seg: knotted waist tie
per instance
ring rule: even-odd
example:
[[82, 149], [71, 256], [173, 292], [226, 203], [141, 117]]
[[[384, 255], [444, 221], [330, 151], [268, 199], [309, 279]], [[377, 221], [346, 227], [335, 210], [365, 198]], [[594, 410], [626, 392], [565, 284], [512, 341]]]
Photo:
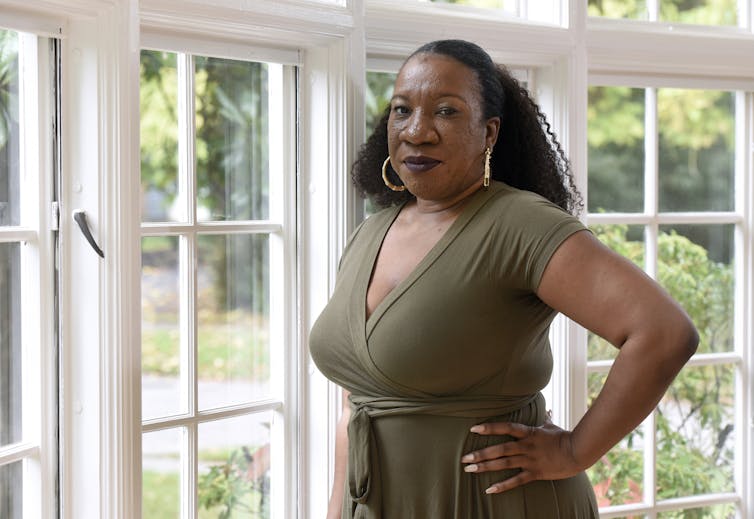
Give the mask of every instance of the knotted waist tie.
[[519, 397], [477, 397], [448, 399], [444, 398], [416, 399], [388, 397], [372, 397], [351, 395], [352, 414], [348, 426], [349, 451], [348, 456], [348, 490], [352, 504], [348, 510], [354, 510], [352, 515], [346, 516], [350, 519], [372, 519], [373, 517], [366, 505], [370, 502], [370, 493], [374, 487], [372, 463], [378, 452], [372, 428], [372, 419], [383, 416], [415, 414], [421, 414], [486, 419], [515, 412], [525, 407], [537, 399], [544, 401], [540, 392], [535, 394]]

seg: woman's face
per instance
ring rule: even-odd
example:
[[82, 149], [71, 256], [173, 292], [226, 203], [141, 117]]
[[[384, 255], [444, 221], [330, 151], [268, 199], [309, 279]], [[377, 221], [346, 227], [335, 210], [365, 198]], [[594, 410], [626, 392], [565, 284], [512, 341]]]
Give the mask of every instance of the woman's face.
[[470, 68], [450, 57], [434, 54], [418, 54], [405, 63], [396, 79], [388, 123], [388, 146], [392, 166], [411, 193], [421, 200], [449, 200], [482, 181], [485, 149], [494, 147], [500, 123], [499, 117], [484, 119], [481, 93], [475, 74]]

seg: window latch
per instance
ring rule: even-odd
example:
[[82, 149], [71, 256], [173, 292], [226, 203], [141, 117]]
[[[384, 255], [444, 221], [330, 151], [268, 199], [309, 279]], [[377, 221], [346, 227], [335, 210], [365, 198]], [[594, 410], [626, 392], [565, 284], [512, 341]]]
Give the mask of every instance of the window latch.
[[87, 220], [85, 210], [78, 209], [73, 211], [73, 219], [78, 225], [81, 231], [88, 242], [95, 251], [100, 257], [104, 258], [104, 254], [101, 248], [97, 244], [90, 231]]

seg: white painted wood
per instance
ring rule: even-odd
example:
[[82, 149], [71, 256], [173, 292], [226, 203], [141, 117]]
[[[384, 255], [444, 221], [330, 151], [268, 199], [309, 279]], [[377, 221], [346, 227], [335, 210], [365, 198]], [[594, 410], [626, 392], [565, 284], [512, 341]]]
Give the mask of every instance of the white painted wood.
[[679, 76], [684, 77], [750, 80], [754, 77], [754, 35], [738, 28], [677, 25], [649, 22], [601, 19], [589, 19], [587, 37], [590, 71], [595, 72], [620, 72], [640, 75]]
[[98, 167], [101, 180], [99, 198], [102, 221], [100, 243], [105, 254], [100, 298], [102, 354], [100, 365], [101, 384], [100, 405], [102, 412], [100, 427], [102, 438], [100, 465], [100, 479], [102, 486], [101, 518], [129, 519], [141, 516], [141, 380], [139, 367], [141, 363], [141, 268], [139, 222], [140, 217], [139, 134], [139, 23], [136, 4], [132, 2], [118, 2], [101, 12], [98, 18], [98, 75], [100, 116], [97, 127], [100, 138]]
[[271, 221], [223, 221], [221, 222], [198, 222], [194, 224], [169, 223], [165, 224], [161, 223], [146, 223], [142, 224], [142, 236], [177, 236], [190, 234], [215, 235], [240, 234], [262, 234], [279, 233], [283, 232], [284, 228], [283, 224]]
[[640, 213], [590, 213], [586, 219], [590, 225], [605, 224], [612, 224], [647, 225], [654, 224], [658, 225], [681, 224], [739, 224], [744, 222], [744, 216], [737, 212], [717, 212], [711, 211], [694, 213], [690, 212], [664, 213], [659, 213], [655, 214], [646, 212]]
[[370, 57], [403, 59], [419, 46], [429, 41], [446, 38], [459, 38], [474, 41], [489, 51], [494, 61], [514, 66], [550, 66], [557, 60], [569, 55], [574, 49], [573, 34], [567, 30], [557, 27], [525, 23], [505, 15], [502, 11], [488, 10], [476, 10], [460, 15], [455, 5], [423, 4], [393, 0], [374, 0], [366, 3], [366, 30], [367, 52]]
[[352, 29], [352, 18], [347, 10], [336, 4], [288, 0], [278, 0], [271, 2], [248, 0], [215, 0], [211, 1], [187, 0], [146, 0], [140, 4], [142, 27], [149, 32], [154, 30], [185, 35], [198, 35], [218, 41], [238, 41], [286, 49], [307, 48], [323, 45], [335, 38], [346, 36]]
[[219, 58], [296, 65], [300, 62], [299, 50], [295, 49], [282, 49], [273, 47], [267, 48], [245, 42], [222, 40], [223, 33], [215, 34], [213, 38], [206, 35], [182, 35], [170, 33], [151, 27], [146, 27], [141, 33], [141, 45], [142, 49], [158, 50], [197, 54]]
[[36, 12], [32, 13], [12, 5], [2, 5], [0, 8], [0, 27], [12, 29], [16, 31], [25, 32], [47, 37], [64, 37], [67, 23], [65, 18], [55, 13]]
[[4, 446], [0, 450], [0, 466], [8, 465], [27, 458], [35, 457], [39, 457], [40, 453], [40, 446], [36, 443], [27, 443], [23, 442]]
[[102, 224], [100, 212], [99, 151], [100, 146], [98, 92], [99, 76], [97, 68], [97, 25], [87, 18], [70, 20], [71, 35], [63, 49], [62, 60], [63, 73], [62, 128], [64, 154], [62, 168], [60, 231], [60, 290], [61, 334], [60, 425], [61, 517], [65, 519], [99, 517], [102, 494], [101, 475], [99, 471], [102, 442], [100, 433], [101, 319], [99, 288], [102, 281], [102, 263], [82, 237], [68, 210], [73, 207], [85, 208], [94, 236], [99, 236]]
[[32, 243], [36, 243], [38, 238], [37, 230], [31, 228], [16, 226], [9, 226], [7, 227], [0, 227], [0, 243], [28, 242]]

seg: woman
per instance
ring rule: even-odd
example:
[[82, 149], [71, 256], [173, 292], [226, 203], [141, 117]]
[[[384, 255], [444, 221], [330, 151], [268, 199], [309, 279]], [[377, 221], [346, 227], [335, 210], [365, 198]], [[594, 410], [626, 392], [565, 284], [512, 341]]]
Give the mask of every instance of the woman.
[[[414, 519], [443, 518], [597, 518], [595, 498], [584, 472], [648, 414], [696, 347], [697, 333], [682, 309], [639, 269], [601, 245], [570, 212], [581, 206], [565, 159], [537, 106], [505, 69], [497, 67], [482, 49], [468, 42], [451, 40], [426, 44], [409, 57], [400, 70], [387, 114], [361, 151], [353, 173], [357, 186], [386, 209], [367, 219], [352, 236], [344, 252], [333, 297], [311, 331], [311, 354], [324, 374], [347, 390], [337, 436], [335, 485], [327, 518]], [[613, 343], [620, 351], [600, 395], [572, 432], [549, 423], [540, 391], [548, 382], [552, 366], [547, 327], [559, 311]]]

